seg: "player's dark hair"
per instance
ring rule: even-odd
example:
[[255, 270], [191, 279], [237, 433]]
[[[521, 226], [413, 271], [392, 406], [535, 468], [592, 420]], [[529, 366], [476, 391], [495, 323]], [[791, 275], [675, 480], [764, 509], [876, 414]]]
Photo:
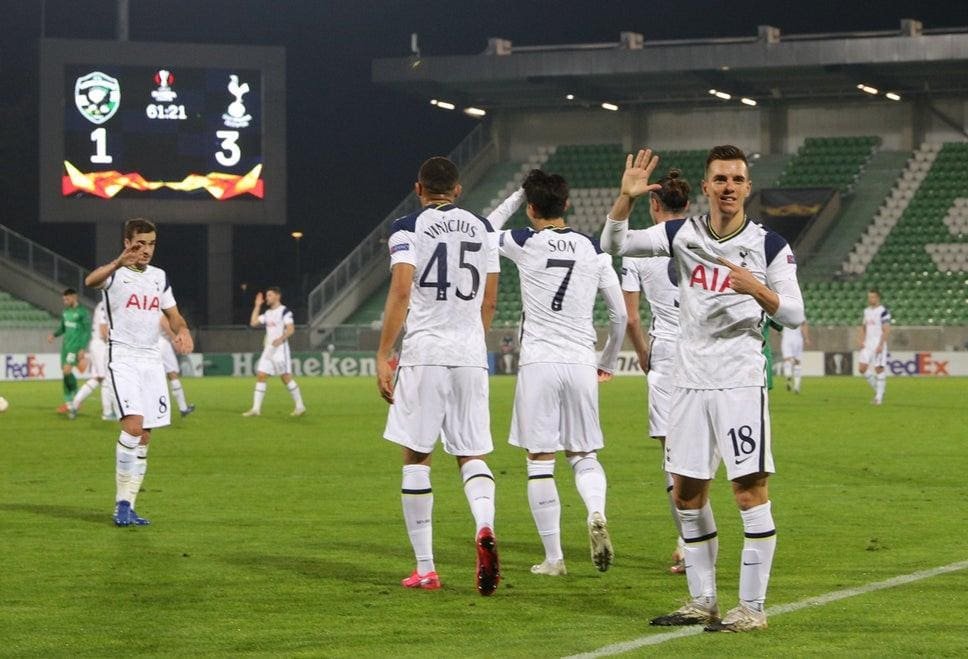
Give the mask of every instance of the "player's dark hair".
[[526, 177], [522, 185], [528, 203], [532, 205], [539, 219], [551, 219], [563, 217], [569, 196], [569, 185], [563, 177], [557, 174], [548, 174], [538, 169], [532, 169]]
[[127, 220], [124, 225], [124, 238], [129, 240], [138, 234], [153, 233], [158, 233], [154, 223], [147, 219], [138, 217]]
[[658, 199], [664, 210], [671, 212], [680, 212], [685, 210], [689, 200], [690, 186], [687, 180], [682, 177], [682, 171], [677, 168], [671, 168], [665, 176], [659, 179], [658, 183], [663, 187], [659, 190], [651, 193], [654, 197]]
[[418, 181], [427, 192], [435, 194], [447, 194], [452, 192], [459, 182], [459, 173], [455, 164], [446, 157], [436, 156], [428, 159], [421, 165], [418, 175]]
[[62, 296], [75, 295], [77, 295], [77, 291], [75, 289], [71, 288], [67, 288], [62, 292]]
[[748, 161], [744, 152], [738, 147], [731, 145], [720, 145], [712, 148], [707, 155], [706, 164], [706, 171], [713, 160], [741, 160], [748, 166]]
[[269, 286], [271, 287], [267, 287], [266, 292], [270, 292], [270, 291], [275, 293], [281, 297], [282, 293], [281, 288], [277, 286]]
[[882, 293], [878, 289], [874, 287], [870, 287], [868, 290], [869, 293], [873, 293], [877, 295], [880, 299]]

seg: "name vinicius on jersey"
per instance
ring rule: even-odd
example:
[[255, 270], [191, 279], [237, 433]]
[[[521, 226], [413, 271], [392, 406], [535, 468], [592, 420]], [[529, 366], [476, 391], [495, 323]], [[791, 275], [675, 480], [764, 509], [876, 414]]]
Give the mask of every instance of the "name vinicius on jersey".
[[434, 222], [424, 230], [424, 234], [428, 237], [433, 239], [444, 233], [453, 233], [458, 232], [467, 234], [470, 237], [476, 237], [478, 226], [466, 220], [456, 219], [448, 219]]

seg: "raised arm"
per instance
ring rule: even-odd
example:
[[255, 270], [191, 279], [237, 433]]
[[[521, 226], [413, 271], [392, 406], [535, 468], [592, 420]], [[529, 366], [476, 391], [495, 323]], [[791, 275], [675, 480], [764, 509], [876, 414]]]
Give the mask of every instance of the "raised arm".
[[258, 328], [262, 327], [262, 323], [260, 322], [259, 317], [261, 314], [261, 309], [264, 302], [264, 297], [261, 291], [256, 294], [252, 311], [250, 315], [250, 326], [254, 328]]
[[647, 193], [661, 189], [661, 185], [648, 183], [649, 178], [658, 164], [659, 158], [653, 155], [651, 149], [638, 150], [637, 155], [628, 154], [621, 182], [620, 192], [608, 214], [601, 238], [601, 248], [612, 255], [653, 256], [647, 246], [630, 244], [630, 240], [637, 232], [630, 233], [628, 229], [628, 220], [636, 200]]
[[513, 214], [520, 208], [525, 199], [525, 195], [524, 190], [520, 188], [514, 192], [487, 216], [487, 219], [495, 231], [500, 231]]
[[94, 270], [85, 277], [85, 285], [92, 288], [102, 288], [104, 284], [113, 273], [120, 268], [133, 265], [137, 263], [143, 245], [135, 243], [123, 250], [120, 256], [110, 262], [99, 267]]

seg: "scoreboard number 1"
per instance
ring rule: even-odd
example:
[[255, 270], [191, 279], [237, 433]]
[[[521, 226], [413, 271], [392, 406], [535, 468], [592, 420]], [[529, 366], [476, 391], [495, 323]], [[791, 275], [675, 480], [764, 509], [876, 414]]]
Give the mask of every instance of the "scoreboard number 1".
[[90, 135], [91, 141], [95, 143], [95, 154], [90, 157], [91, 162], [97, 164], [109, 164], [113, 162], [113, 157], [107, 153], [107, 132], [105, 128], [100, 127], [93, 130]]

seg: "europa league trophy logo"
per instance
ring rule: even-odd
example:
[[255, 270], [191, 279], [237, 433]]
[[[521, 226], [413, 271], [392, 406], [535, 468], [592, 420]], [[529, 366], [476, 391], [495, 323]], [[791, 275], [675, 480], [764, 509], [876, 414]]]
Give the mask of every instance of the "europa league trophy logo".
[[228, 107], [226, 112], [222, 116], [224, 123], [227, 127], [238, 128], [243, 128], [248, 127], [249, 123], [252, 119], [251, 115], [247, 114], [245, 106], [242, 100], [243, 96], [251, 90], [247, 83], [239, 84], [239, 76], [232, 74], [227, 88], [229, 92], [236, 98]]

